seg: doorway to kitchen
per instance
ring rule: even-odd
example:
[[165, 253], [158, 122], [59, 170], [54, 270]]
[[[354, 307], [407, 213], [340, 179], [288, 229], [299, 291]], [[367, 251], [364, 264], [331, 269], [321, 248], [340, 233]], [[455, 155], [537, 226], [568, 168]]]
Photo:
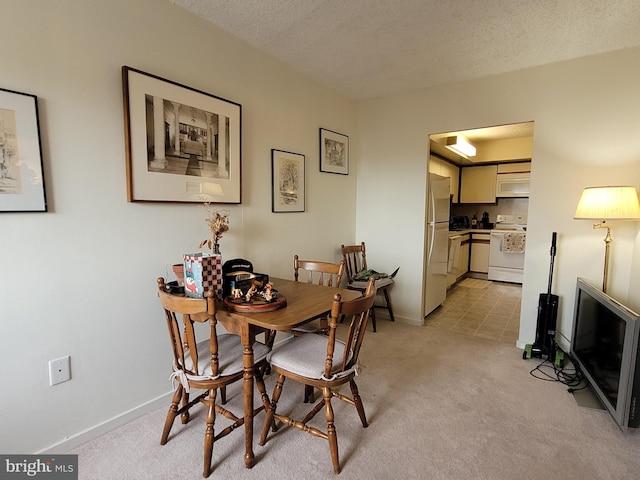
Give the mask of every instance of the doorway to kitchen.
[[[441, 272], [446, 278], [446, 289], [441, 308], [425, 309], [427, 320], [436, 320], [448, 305], [449, 311], [445, 317], [450, 320], [467, 304], [483, 294], [503, 299], [502, 326], [488, 325], [487, 318], [472, 320], [476, 324], [466, 326], [474, 329], [474, 333], [483, 336], [483, 324], [489, 328], [485, 336], [496, 338], [496, 329], [501, 329], [500, 338], [517, 338], [515, 331], [519, 325], [519, 310], [523, 265], [510, 262], [508, 267], [519, 268], [519, 272], [510, 269], [506, 274], [503, 268], [490, 267], [491, 251], [503, 253], [506, 236], [511, 243], [518, 241], [518, 251], [513, 250], [513, 255], [523, 258], [526, 238], [529, 198], [529, 183], [532, 161], [534, 122], [522, 123], [440, 133], [429, 135], [428, 183], [437, 178], [447, 178], [449, 182], [449, 242], [446, 261], [446, 272]], [[466, 278], [486, 281], [486, 288], [472, 289], [462, 284]], [[425, 269], [425, 293], [430, 290], [428, 270], [430, 246], [428, 240], [425, 248], [427, 259]], [[467, 322], [472, 309], [463, 314], [454, 324], [466, 316]], [[500, 246], [490, 246], [498, 238], [503, 240]], [[458, 309], [452, 305], [461, 302]], [[491, 235], [500, 231], [503, 235]]]

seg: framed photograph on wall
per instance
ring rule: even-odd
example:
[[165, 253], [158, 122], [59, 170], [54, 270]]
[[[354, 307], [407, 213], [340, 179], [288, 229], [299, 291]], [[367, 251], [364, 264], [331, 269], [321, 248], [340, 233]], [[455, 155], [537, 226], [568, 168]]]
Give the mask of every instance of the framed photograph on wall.
[[168, 202], [188, 202], [241, 203], [241, 105], [205, 92], [128, 67], [122, 66], [123, 82], [127, 179], [127, 201]]
[[305, 156], [300, 154], [272, 149], [272, 212], [278, 213], [289, 212], [305, 212]]
[[348, 175], [349, 171], [349, 137], [345, 135], [325, 129], [320, 128], [320, 171], [323, 172]]
[[35, 95], [28, 94], [4, 89], [0, 89], [0, 212], [47, 212], [47, 205], [45, 193], [37, 100]]

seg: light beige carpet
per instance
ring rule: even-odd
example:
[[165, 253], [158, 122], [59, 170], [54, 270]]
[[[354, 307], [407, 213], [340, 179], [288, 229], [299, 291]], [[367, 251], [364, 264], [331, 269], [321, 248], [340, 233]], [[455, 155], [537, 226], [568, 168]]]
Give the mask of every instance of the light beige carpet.
[[[580, 407], [563, 384], [535, 379], [529, 373], [540, 360], [523, 360], [521, 351], [514, 346], [428, 327], [414, 327], [388, 321], [380, 317], [377, 333], [367, 332], [362, 351], [362, 372], [357, 378], [370, 424], [366, 430], [362, 428], [353, 407], [334, 402], [342, 471], [338, 477], [333, 474], [328, 447], [325, 441], [291, 428], [282, 428], [262, 447], [257, 445], [263, 413], [256, 418], [255, 439], [256, 464], [250, 471], [244, 468], [243, 431], [236, 431], [215, 445], [212, 479], [337, 479], [522, 480], [558, 479], [567, 480], [637, 480], [640, 470], [640, 433], [623, 433], [606, 412]], [[79, 478], [83, 480], [201, 479], [204, 428], [203, 409], [197, 409], [188, 425], [175, 424], [167, 445], [160, 446], [159, 441], [166, 411], [162, 408], [69, 452], [79, 454]], [[280, 404], [284, 412], [293, 408], [298, 414], [307, 407], [301, 402], [303, 391], [299, 385], [286, 383]], [[241, 384], [237, 384], [228, 391], [230, 409], [242, 407]], [[268, 380], [269, 394], [275, 379], [271, 376]], [[317, 417], [321, 424], [324, 416], [321, 412]]]

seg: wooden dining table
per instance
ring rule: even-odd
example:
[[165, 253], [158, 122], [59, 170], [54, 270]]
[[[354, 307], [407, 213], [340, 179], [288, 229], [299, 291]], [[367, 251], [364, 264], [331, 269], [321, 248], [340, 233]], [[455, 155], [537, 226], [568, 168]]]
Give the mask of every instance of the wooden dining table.
[[255, 313], [233, 311], [222, 302], [217, 303], [216, 318], [224, 327], [229, 332], [240, 336], [244, 348], [243, 353], [243, 368], [244, 414], [245, 442], [246, 446], [244, 458], [246, 468], [251, 468], [254, 464], [253, 441], [253, 412], [254, 363], [253, 346], [257, 335], [271, 331], [289, 331], [293, 328], [301, 325], [330, 312], [334, 295], [339, 293], [343, 300], [352, 300], [362, 295], [359, 291], [325, 286], [277, 278], [270, 278], [270, 282], [280, 295], [284, 296], [286, 300], [286, 306], [280, 309], [272, 311]]

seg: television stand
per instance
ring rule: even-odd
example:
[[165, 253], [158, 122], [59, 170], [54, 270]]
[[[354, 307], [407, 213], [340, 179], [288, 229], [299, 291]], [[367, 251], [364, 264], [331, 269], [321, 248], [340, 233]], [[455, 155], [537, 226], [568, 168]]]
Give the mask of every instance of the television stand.
[[599, 410], [606, 411], [606, 409], [602, 403], [598, 398], [590, 385], [587, 383], [586, 387], [576, 390], [572, 392], [574, 399], [579, 407], [595, 410]]

